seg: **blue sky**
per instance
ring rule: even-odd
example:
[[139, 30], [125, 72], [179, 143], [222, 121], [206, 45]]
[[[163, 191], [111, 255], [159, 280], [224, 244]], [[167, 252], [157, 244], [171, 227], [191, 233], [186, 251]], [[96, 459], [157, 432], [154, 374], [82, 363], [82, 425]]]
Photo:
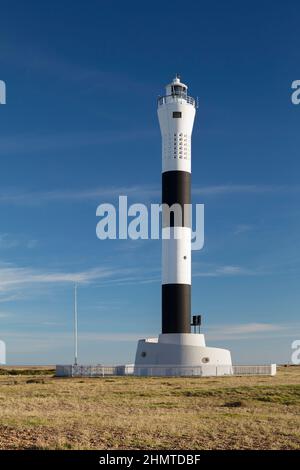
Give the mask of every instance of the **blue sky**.
[[291, 105], [291, 82], [299, 78], [299, 5], [297, 1], [205, 2], [109, 2], [33, 1], [25, 2], [1, 1], [0, 60], [0, 78], [7, 84], [7, 104], [0, 108], [0, 338], [7, 342], [8, 363], [64, 363], [72, 361], [72, 301], [74, 280], [79, 280], [79, 357], [82, 362], [124, 363], [133, 361], [137, 339], [160, 331], [160, 241], [101, 241], [96, 238], [96, 207], [102, 202], [116, 202], [119, 194], [129, 194], [131, 202], [159, 202], [161, 162], [160, 136], [156, 113], [156, 98], [177, 71], [189, 86], [190, 95], [200, 97], [193, 137], [193, 180], [194, 202], [205, 203], [205, 248], [193, 254], [193, 313], [203, 313], [207, 344], [231, 348], [234, 363], [262, 363], [290, 361], [291, 341], [300, 337], [299, 302], [300, 247], [299, 200], [300, 106]]

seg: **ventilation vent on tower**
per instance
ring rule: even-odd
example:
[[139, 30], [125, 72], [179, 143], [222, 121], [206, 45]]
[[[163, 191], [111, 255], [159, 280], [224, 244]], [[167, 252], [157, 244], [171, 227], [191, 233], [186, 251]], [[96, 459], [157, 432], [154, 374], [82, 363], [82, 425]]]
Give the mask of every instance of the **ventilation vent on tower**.
[[165, 159], [179, 159], [190, 160], [190, 138], [187, 134], [183, 133], [178, 134], [173, 134], [173, 136], [165, 137], [163, 145], [163, 153]]

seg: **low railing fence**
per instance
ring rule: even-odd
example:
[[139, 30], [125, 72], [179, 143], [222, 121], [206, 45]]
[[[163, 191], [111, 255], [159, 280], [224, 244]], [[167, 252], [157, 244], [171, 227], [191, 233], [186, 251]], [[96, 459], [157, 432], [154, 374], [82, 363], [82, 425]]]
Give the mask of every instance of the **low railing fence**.
[[264, 365], [238, 365], [234, 366], [220, 365], [214, 366], [210, 365], [192, 366], [188, 367], [184, 366], [164, 365], [166, 366], [135, 366], [131, 364], [127, 365], [108, 366], [100, 365], [56, 365], [56, 377], [94, 377], [117, 376], [128, 376], [132, 375], [137, 376], [196, 376], [200, 377], [211, 376], [225, 376], [266, 375], [276, 375], [276, 364]]

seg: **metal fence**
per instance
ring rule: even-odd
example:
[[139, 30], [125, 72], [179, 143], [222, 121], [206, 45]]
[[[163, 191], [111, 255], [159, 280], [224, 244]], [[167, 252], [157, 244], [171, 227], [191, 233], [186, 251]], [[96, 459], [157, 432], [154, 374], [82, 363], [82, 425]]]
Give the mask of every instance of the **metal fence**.
[[181, 101], [183, 98], [187, 103], [192, 104], [195, 108], [197, 103], [193, 97], [189, 96], [185, 93], [181, 92], [182, 93], [178, 93], [170, 95], [162, 96], [158, 97], [158, 102], [159, 106], [163, 105], [166, 101], [167, 103], [167, 99], [171, 97], [176, 101], [182, 102]]
[[203, 377], [214, 376], [224, 376], [267, 375], [276, 375], [276, 364], [264, 365], [254, 365], [224, 366], [220, 365], [216, 366], [208, 365], [195, 366], [191, 367], [168, 365], [164, 366], [139, 366], [137, 367], [132, 364], [126, 365], [109, 366], [99, 365], [56, 365], [56, 377], [94, 377], [117, 376], [148, 376], [152, 377], [167, 376], [174, 377], [184, 376], [188, 377], [193, 376]]
[[272, 375], [270, 376], [276, 375], [277, 368], [276, 364], [271, 364], [267, 365], [247, 365], [233, 366], [233, 374], [236, 375]]
[[64, 377], [99, 377], [121, 375], [132, 375], [134, 366], [132, 365], [111, 366], [93, 365], [56, 365], [56, 377]]

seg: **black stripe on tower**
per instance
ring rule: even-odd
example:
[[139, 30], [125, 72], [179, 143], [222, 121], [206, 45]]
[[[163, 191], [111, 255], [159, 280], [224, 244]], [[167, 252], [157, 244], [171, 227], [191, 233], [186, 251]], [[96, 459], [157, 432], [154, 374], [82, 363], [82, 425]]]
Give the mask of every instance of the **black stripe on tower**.
[[162, 333], [190, 333], [191, 303], [191, 285], [185, 284], [162, 284]]
[[[166, 204], [170, 207], [174, 204], [180, 204], [182, 209], [182, 222], [176, 225], [190, 227], [190, 215], [189, 211], [185, 211], [184, 204], [191, 204], [191, 175], [189, 172], [181, 171], [169, 171], [162, 173], [162, 203]], [[174, 214], [170, 212], [170, 222], [168, 219], [165, 224], [163, 216], [163, 227], [168, 226], [175, 227]]]

